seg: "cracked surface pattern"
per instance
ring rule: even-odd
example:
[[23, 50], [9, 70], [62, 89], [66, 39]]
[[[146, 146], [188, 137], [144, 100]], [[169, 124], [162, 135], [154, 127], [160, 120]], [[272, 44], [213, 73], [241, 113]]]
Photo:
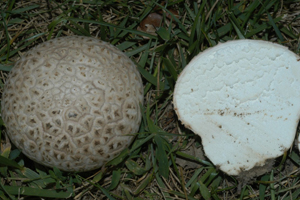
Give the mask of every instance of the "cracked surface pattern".
[[2, 117], [6, 126], [8, 134], [13, 143], [28, 157], [37, 162], [51, 167], [55, 166], [66, 171], [86, 171], [98, 168], [104, 163], [118, 155], [124, 148], [129, 146], [133, 138], [132, 134], [138, 131], [141, 120], [140, 106], [143, 100], [143, 87], [141, 77], [134, 64], [125, 54], [112, 45], [90, 37], [69, 36], [50, 40], [35, 47], [22, 56], [9, 74], [4, 89], [1, 106]]
[[300, 64], [299, 57], [285, 47], [269, 42], [253, 40], [237, 40], [224, 43], [208, 49], [197, 56], [187, 65], [177, 81], [174, 93], [174, 106], [179, 118], [185, 126], [201, 136], [202, 141], [206, 155], [212, 162], [222, 170], [231, 175], [236, 175], [243, 171], [247, 171], [256, 166], [263, 166], [267, 159], [278, 157], [292, 145], [295, 135], [300, 113]]

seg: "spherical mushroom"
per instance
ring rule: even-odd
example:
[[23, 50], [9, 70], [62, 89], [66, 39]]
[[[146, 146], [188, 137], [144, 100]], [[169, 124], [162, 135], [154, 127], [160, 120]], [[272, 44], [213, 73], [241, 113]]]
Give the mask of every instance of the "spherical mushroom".
[[141, 120], [140, 106], [143, 101], [143, 87], [140, 75], [134, 63], [123, 53], [115, 47], [107, 43], [94, 38], [78, 36], [68, 36], [50, 40], [39, 45], [25, 53], [12, 69], [7, 78], [2, 97], [1, 108], [2, 117], [7, 129], [7, 133], [12, 142], [27, 156], [38, 163], [51, 167], [56, 167], [65, 171], [86, 171], [98, 168], [104, 163], [118, 155], [123, 149], [129, 146], [139, 128]]
[[259, 175], [266, 171], [263, 166], [269, 166], [268, 161], [280, 156], [291, 147], [294, 139], [299, 118], [300, 110], [300, 64], [298, 56], [283, 46], [269, 42], [254, 40], [236, 40], [217, 45], [204, 51], [198, 55], [188, 64], [180, 75], [175, 86], [173, 101], [175, 110], [179, 118], [185, 126], [201, 137], [204, 150], [207, 157], [223, 171], [230, 175], [238, 175], [252, 172], [252, 168], [257, 170], [251, 175]]

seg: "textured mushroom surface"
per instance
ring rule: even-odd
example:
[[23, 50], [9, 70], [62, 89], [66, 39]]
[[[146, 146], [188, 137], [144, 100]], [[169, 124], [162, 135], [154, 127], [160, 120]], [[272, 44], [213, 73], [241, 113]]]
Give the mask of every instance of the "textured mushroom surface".
[[133, 134], [138, 131], [141, 120], [140, 106], [143, 100], [143, 87], [141, 77], [134, 64], [127, 56], [115, 47], [105, 42], [90, 37], [68, 36], [47, 41], [35, 47], [22, 56], [8, 75], [4, 89], [1, 106], [2, 117], [6, 126], [8, 134], [12, 142], [34, 161], [51, 167], [55, 166], [60, 169], [67, 171], [85, 171], [95, 169], [119, 154], [125, 147], [129, 146], [133, 138]]
[[292, 145], [295, 135], [300, 113], [300, 64], [299, 57], [285, 47], [270, 42], [253, 40], [237, 40], [224, 43], [208, 49], [196, 56], [185, 68], [179, 77], [175, 87], [173, 103], [177, 114], [183, 124], [201, 137], [205, 154], [215, 165], [228, 174], [237, 175], [245, 171], [265, 165], [266, 161], [280, 156]]

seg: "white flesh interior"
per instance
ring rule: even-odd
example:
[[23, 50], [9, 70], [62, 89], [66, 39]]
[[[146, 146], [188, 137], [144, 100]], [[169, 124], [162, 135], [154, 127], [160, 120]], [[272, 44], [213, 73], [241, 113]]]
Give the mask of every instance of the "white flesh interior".
[[177, 81], [174, 94], [174, 106], [179, 118], [185, 126], [201, 136], [204, 149], [207, 157], [224, 172], [231, 175], [237, 175], [242, 171], [248, 170], [256, 166], [261, 166], [265, 164], [266, 159], [276, 158], [284, 153], [293, 143], [299, 118], [300, 104], [300, 64], [299, 57], [285, 47], [270, 42], [250, 40], [237, 40], [218, 45], [203, 52], [195, 57], [184, 69]]

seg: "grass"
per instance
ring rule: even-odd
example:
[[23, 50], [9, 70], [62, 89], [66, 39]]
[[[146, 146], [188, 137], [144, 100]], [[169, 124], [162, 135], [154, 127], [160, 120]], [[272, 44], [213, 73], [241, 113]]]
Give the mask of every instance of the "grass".
[[[1, 79], [0, 83], [2, 89], [8, 71], [13, 67], [15, 61], [28, 49], [46, 40], [67, 35], [81, 35], [95, 37], [115, 45], [124, 52], [136, 63], [143, 78], [145, 100], [143, 110], [143, 119], [139, 132], [130, 148], [125, 150], [119, 157], [106, 164], [102, 169], [85, 173], [65, 173], [55, 168], [51, 169], [39, 165], [29, 160], [17, 149], [11, 145], [5, 136], [5, 128], [1, 119], [0, 178], [0, 198], [5, 199], [111, 199], [126, 199], [130, 200], [149, 199], [181, 199], [185, 200], [204, 199], [224, 200], [229, 199], [280, 199], [287, 200], [300, 198], [299, 172], [300, 158], [295, 146], [277, 161], [272, 171], [256, 179], [242, 187], [238, 193], [239, 182], [234, 177], [228, 176], [217, 169], [203, 156], [200, 139], [181, 125], [172, 109], [172, 94], [178, 75], [194, 56], [200, 52], [220, 42], [246, 38], [272, 41], [288, 47], [299, 54], [300, 0], [249, 0], [227, 0], [204, 0], [196, 2], [185, 0], [175, 0], [163, 2], [154, 0], [130, 1], [67, 0], [29, 1], [0, 0], [0, 61]], [[163, 11], [164, 22], [168, 15], [175, 16], [170, 10], [176, 10], [180, 17], [172, 19], [172, 23], [162, 23], [154, 34], [137, 30], [138, 26], [150, 13]]]

